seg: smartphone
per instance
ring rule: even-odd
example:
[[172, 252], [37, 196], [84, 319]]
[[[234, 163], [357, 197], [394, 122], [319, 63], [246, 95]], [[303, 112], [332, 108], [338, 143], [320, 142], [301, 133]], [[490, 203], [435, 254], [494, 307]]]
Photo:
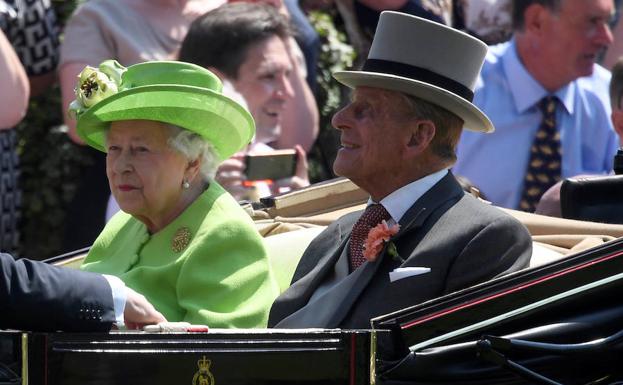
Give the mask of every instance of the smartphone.
[[245, 172], [248, 180], [276, 180], [293, 176], [296, 170], [296, 151], [293, 149], [277, 150], [269, 153], [249, 155], [245, 156], [245, 162], [246, 168]]

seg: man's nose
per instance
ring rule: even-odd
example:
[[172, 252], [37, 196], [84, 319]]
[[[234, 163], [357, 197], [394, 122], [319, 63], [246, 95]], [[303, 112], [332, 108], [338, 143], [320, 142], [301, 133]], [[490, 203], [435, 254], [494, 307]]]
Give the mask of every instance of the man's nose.
[[278, 87], [276, 91], [278, 96], [285, 99], [290, 99], [294, 97], [294, 90], [290, 76], [284, 75], [280, 77], [280, 79]]
[[605, 46], [609, 46], [613, 43], [614, 39], [612, 31], [607, 23], [605, 22], [600, 24], [596, 27], [597, 29], [595, 32], [595, 40], [601, 45]]
[[335, 113], [332, 118], [331, 123], [334, 128], [339, 130], [343, 130], [348, 128], [350, 119], [349, 118], [349, 104]]

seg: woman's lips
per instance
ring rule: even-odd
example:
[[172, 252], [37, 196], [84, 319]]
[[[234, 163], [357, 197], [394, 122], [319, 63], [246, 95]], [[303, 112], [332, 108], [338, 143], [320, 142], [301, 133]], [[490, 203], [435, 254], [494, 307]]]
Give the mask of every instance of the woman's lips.
[[137, 188], [131, 185], [118, 185], [117, 189], [123, 192], [131, 191], [136, 189]]

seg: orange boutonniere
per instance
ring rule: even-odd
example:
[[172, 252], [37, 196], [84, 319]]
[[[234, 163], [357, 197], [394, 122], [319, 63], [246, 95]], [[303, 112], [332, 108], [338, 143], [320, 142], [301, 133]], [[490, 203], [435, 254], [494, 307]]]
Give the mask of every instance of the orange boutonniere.
[[[383, 248], [384, 243], [389, 242], [391, 237], [398, 233], [400, 226], [398, 223], [390, 227], [384, 219], [382, 222], [370, 230], [363, 246], [363, 256], [370, 262], [374, 262]], [[397, 256], [397, 252], [394, 244], [390, 241], [390, 247], [393, 246], [392, 250]]]

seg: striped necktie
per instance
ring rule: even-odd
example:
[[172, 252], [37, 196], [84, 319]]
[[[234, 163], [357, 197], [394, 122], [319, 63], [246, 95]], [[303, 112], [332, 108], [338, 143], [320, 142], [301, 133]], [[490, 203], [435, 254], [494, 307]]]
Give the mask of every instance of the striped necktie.
[[534, 212], [535, 208], [544, 192], [561, 179], [561, 170], [562, 152], [560, 138], [560, 134], [556, 127], [556, 108], [559, 100], [554, 96], [546, 96], [537, 104], [542, 113], [542, 121], [536, 133], [530, 152], [530, 157], [524, 181], [524, 188], [519, 208], [524, 211], [530, 212]]

